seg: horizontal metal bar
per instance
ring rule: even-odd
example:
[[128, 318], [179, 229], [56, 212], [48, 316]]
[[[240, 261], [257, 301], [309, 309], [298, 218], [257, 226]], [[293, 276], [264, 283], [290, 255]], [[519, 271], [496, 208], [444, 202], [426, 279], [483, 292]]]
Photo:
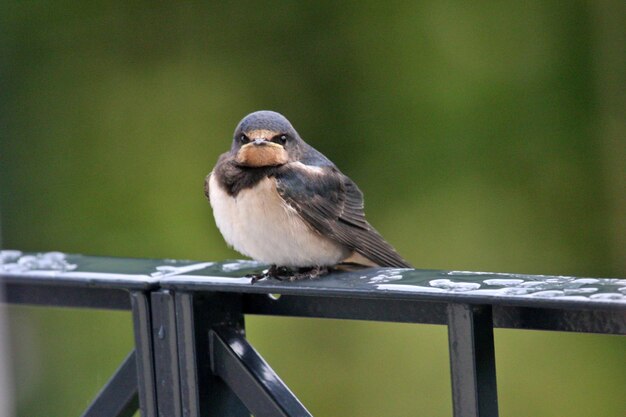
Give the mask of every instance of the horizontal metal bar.
[[371, 268], [349, 271], [335, 271], [320, 279], [291, 282], [272, 279], [263, 280], [253, 285], [244, 275], [260, 271], [266, 266], [252, 261], [203, 262], [173, 260], [117, 258], [76, 255], [57, 252], [37, 253], [23, 253], [17, 250], [0, 250], [0, 282], [5, 284], [44, 285], [125, 290], [149, 290], [165, 288], [177, 291], [251, 293], [280, 293], [284, 295], [423, 301], [446, 303], [580, 310], [610, 310], [623, 312], [626, 308], [626, 278], [584, 278], [580, 277], [461, 271], [444, 271], [419, 269]]
[[135, 351], [133, 350], [118, 369], [103, 389], [99, 393], [92, 403], [82, 415], [82, 417], [132, 417], [139, 407], [136, 359]]
[[304, 280], [293, 282], [272, 279], [262, 280], [252, 285], [244, 275], [262, 270], [260, 264], [255, 267], [248, 262], [231, 262], [213, 265], [205, 270], [197, 270], [190, 274], [172, 275], [158, 281], [160, 286], [177, 291], [246, 293], [253, 294], [264, 294], [279, 293], [285, 295], [299, 296], [424, 301], [447, 303], [512, 306], [559, 309], [624, 311], [626, 307], [626, 295], [622, 291], [626, 284], [626, 279], [614, 278], [580, 278], [574, 277], [457, 271], [446, 271], [384, 268], [373, 268], [348, 272], [334, 272], [320, 279]]
[[493, 313], [494, 327], [503, 328], [558, 331], [605, 334], [626, 335], [626, 315], [625, 311], [611, 310], [562, 310], [550, 308], [513, 307], [493, 306]]
[[446, 304], [435, 302], [420, 302], [401, 300], [367, 299], [335, 297], [305, 296], [282, 295], [277, 300], [267, 295], [243, 294], [243, 308], [245, 314], [252, 314], [305, 317], [364, 320], [415, 323], [446, 324]]
[[[262, 294], [243, 294], [243, 308], [245, 314], [323, 318], [350, 319], [395, 322], [434, 324], [448, 324], [447, 303], [424, 301], [311, 296], [283, 295], [279, 297]], [[578, 332], [626, 335], [626, 314], [617, 310], [562, 310], [551, 308], [538, 308], [507, 306], [493, 306], [494, 327], [505, 328]]]
[[311, 415], [279, 377], [247, 341], [243, 336], [231, 328], [218, 328], [210, 331], [211, 368], [213, 372], [223, 379], [226, 383], [237, 395], [255, 417], [305, 417]]
[[82, 287], [73, 287], [65, 285], [34, 285], [31, 283], [20, 284], [16, 283], [7, 283], [5, 286], [5, 302], [12, 304], [25, 304], [47, 306], [70, 307], [102, 309], [127, 310], [131, 308], [129, 293], [123, 289], [94, 288]]

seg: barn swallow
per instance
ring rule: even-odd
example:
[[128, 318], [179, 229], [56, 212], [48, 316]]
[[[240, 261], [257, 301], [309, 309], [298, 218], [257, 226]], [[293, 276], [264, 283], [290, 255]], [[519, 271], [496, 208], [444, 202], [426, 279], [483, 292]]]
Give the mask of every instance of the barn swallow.
[[296, 279], [316, 277], [327, 273], [329, 268], [344, 263], [355, 264], [365, 267], [411, 267], [381, 236], [365, 219], [363, 194], [354, 182], [340, 171], [330, 160], [303, 140], [288, 120], [281, 114], [271, 111], [258, 111], [245, 116], [236, 127], [231, 149], [220, 156], [215, 167], [205, 180], [205, 194], [210, 201], [217, 226], [227, 243], [240, 253], [271, 266], [267, 272], [253, 276], [253, 280], [269, 277]]

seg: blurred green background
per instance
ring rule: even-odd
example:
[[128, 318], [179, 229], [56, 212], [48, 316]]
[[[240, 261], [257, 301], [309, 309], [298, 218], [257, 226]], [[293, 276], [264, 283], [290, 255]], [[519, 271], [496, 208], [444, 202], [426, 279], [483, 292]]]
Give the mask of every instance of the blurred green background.
[[[32, 251], [54, 250], [100, 255], [218, 260], [241, 257], [225, 247], [203, 194], [203, 179], [221, 153], [228, 149], [235, 125], [245, 114], [261, 108], [283, 112], [307, 141], [332, 159], [365, 193], [368, 219], [416, 267], [587, 276], [626, 276], [626, 4], [622, 1], [557, 1], [287, 2], [25, 2], [4, 0], [0, 6], [0, 206], [3, 247]], [[448, 416], [451, 412], [446, 328], [437, 326], [278, 318], [247, 317], [248, 337], [316, 416]], [[13, 307], [9, 309], [19, 417], [78, 415], [132, 347], [132, 329], [128, 313]], [[610, 336], [496, 330], [496, 347], [501, 416], [624, 416], [626, 394], [626, 341]]]

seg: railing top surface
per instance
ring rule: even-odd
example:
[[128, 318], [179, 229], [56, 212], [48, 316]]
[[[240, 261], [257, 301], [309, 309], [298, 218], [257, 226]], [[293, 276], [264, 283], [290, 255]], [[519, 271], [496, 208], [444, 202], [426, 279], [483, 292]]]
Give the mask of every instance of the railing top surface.
[[588, 309], [626, 309], [626, 278], [594, 278], [459, 271], [446, 271], [386, 268], [382, 269], [366, 269], [349, 272], [337, 272], [318, 279], [292, 282], [273, 280], [263, 280], [253, 284], [245, 275], [261, 271], [265, 265], [252, 261], [203, 262], [167, 259], [163, 260], [101, 257], [65, 254], [58, 252], [38, 253], [26, 253], [5, 250], [0, 252], [0, 280], [9, 283], [41, 285], [66, 285], [75, 287], [114, 288], [133, 290], [159, 287], [185, 291], [216, 291], [246, 293], [282, 294], [407, 300], [413, 299], [480, 304], [505, 304], [544, 307]]
[[127, 289], [146, 289], [157, 287], [160, 279], [173, 272], [180, 273], [185, 271], [191, 266], [196, 269], [213, 264], [209, 262], [201, 263], [194, 261], [188, 261], [165, 259], [161, 260], [151, 259], [122, 258], [80, 255], [57, 252], [35, 253], [26, 253], [16, 250], [1, 250], [0, 255], [0, 279], [6, 283], [13, 283], [39, 285], [64, 285], [78, 287]]

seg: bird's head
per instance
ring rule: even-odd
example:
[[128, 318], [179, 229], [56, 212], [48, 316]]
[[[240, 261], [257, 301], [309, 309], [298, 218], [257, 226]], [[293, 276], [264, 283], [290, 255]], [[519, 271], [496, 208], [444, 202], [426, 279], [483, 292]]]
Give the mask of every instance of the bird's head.
[[249, 167], [265, 167], [282, 165], [290, 161], [296, 160], [301, 146], [302, 140], [289, 121], [281, 114], [271, 111], [257, 111], [246, 116], [242, 119], [235, 130], [231, 151], [234, 155], [237, 164]]

